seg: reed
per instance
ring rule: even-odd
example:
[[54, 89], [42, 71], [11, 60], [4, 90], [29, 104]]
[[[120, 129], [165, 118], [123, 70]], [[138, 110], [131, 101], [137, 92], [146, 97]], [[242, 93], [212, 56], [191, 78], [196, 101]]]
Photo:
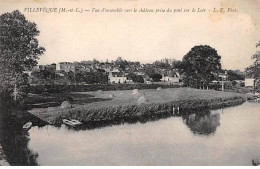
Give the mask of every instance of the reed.
[[63, 118], [71, 118], [86, 122], [112, 121], [118, 119], [132, 119], [137, 118], [143, 116], [150, 116], [157, 115], [161, 113], [166, 111], [171, 112], [173, 109], [173, 107], [179, 107], [182, 113], [186, 113], [190, 110], [195, 110], [216, 109], [225, 107], [234, 106], [241, 104], [247, 100], [242, 96], [234, 95], [236, 96], [221, 97], [217, 97], [209, 99], [196, 99], [192, 98], [188, 99], [179, 99], [171, 101], [162, 101], [155, 103], [156, 102], [149, 103], [151, 102], [141, 104], [111, 105], [110, 106], [106, 105], [102, 105], [98, 107], [92, 107], [88, 106], [88, 104], [68, 109], [64, 109], [58, 108], [52, 110], [54, 111], [45, 111], [40, 118], [47, 120], [51, 124], [60, 124]]

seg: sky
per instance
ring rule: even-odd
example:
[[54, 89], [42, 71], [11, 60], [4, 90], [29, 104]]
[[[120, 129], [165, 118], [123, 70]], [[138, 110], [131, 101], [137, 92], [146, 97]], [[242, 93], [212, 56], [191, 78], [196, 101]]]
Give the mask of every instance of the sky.
[[[186, 53], [193, 47], [197, 45], [209, 45], [216, 49], [221, 58], [221, 64], [224, 69], [238, 69], [243, 70], [252, 63], [251, 57], [256, 51], [256, 44], [260, 39], [260, 21], [259, 17], [260, 9], [260, 0], [155, 0], [102, 0], [98, 1], [90, 0], [23, 0], [0, 0], [0, 14], [18, 9], [23, 13], [28, 20], [36, 23], [40, 32], [38, 39], [41, 46], [45, 47], [46, 51], [39, 59], [39, 64], [47, 64], [56, 63], [64, 61], [74, 61], [91, 60], [95, 59], [105, 61], [107, 58], [110, 62], [120, 56], [125, 60], [134, 61], [139, 61], [142, 63], [149, 63], [166, 58], [181, 60]], [[182, 12], [166, 12], [162, 13], [134, 12], [92, 12], [92, 8], [101, 9], [140, 9], [140, 8], [153, 9], [182, 9]], [[31, 12], [26, 12], [24, 8], [45, 8], [52, 8], [81, 9], [90, 11], [81, 13], [73, 12], [61, 13]], [[205, 8], [207, 12], [183, 12], [184, 9], [192, 9]], [[225, 12], [213, 12], [213, 8], [224, 8]], [[227, 12], [228, 8], [236, 9], [238, 12]]]

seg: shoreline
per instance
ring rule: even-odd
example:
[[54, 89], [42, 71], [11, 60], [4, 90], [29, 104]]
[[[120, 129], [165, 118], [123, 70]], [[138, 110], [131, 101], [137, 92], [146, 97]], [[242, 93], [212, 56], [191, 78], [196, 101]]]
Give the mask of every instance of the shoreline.
[[[91, 103], [82, 105], [73, 105], [73, 108], [65, 108], [55, 107], [44, 109], [37, 109], [29, 111], [28, 112], [53, 125], [57, 125], [61, 124], [63, 118], [70, 119], [76, 119], [85, 123], [91, 122], [112, 121], [116, 119], [120, 120], [128, 119], [132, 119], [144, 116], [152, 116], [157, 115], [163, 112], [169, 112], [174, 114], [173, 109], [179, 109], [178, 114], [186, 113], [190, 110], [196, 110], [215, 109], [239, 105], [245, 102], [246, 98], [244, 95], [227, 92], [221, 92], [210, 90], [202, 90], [186, 88], [180, 88], [178, 89], [161, 89], [160, 91], [156, 90], [141, 90], [136, 94], [130, 93], [133, 91], [115, 91], [83, 92], [86, 94], [90, 94], [97, 98], [107, 98], [112, 95], [111, 100]], [[142, 97], [146, 98], [150, 101], [144, 101], [140, 103], [137, 101]]]

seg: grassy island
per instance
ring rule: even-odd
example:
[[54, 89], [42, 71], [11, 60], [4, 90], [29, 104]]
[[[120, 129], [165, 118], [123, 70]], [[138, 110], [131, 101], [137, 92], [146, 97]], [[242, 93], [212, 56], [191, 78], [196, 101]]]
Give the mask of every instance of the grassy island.
[[[116, 119], [133, 118], [141, 116], [152, 116], [162, 112], [168, 111], [171, 112], [179, 108], [180, 114], [186, 112], [191, 109], [214, 109], [242, 104], [247, 99], [244, 95], [235, 93], [210, 90], [203, 90], [187, 88], [173, 88], [163, 89], [160, 88], [156, 89], [135, 90], [103, 91], [81, 92], [73, 93], [70, 94], [81, 97], [74, 97], [70, 108], [61, 108], [60, 106], [49, 108], [32, 109], [29, 112], [45, 121], [49, 122], [51, 124], [60, 124], [63, 118], [73, 118], [85, 122], [92, 121], [107, 121]], [[93, 102], [87, 101], [88, 100], [93, 100]], [[86, 102], [81, 102], [82, 99]]]

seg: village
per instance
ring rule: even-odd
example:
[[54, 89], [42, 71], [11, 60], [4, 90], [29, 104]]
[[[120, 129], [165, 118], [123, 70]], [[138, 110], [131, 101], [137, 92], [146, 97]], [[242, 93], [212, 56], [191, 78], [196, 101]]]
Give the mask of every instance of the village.
[[[116, 61], [107, 62], [97, 61], [98, 60], [75, 62], [62, 62], [43, 65], [38, 65], [29, 71], [24, 71], [29, 77], [29, 81], [30, 85], [34, 86], [41, 85], [69, 85], [108, 84], [132, 84], [136, 83], [153, 84], [172, 85], [176, 85], [183, 86], [183, 74], [182, 74], [179, 66], [181, 61], [174, 59], [162, 59], [151, 64], [142, 64], [139, 62], [134, 62], [123, 60], [122, 57], [118, 57]], [[246, 75], [246, 73], [238, 70], [221, 70], [217, 77], [212, 78], [211, 84], [224, 84], [228, 87], [229, 86], [246, 87], [254, 87], [254, 79]]]

